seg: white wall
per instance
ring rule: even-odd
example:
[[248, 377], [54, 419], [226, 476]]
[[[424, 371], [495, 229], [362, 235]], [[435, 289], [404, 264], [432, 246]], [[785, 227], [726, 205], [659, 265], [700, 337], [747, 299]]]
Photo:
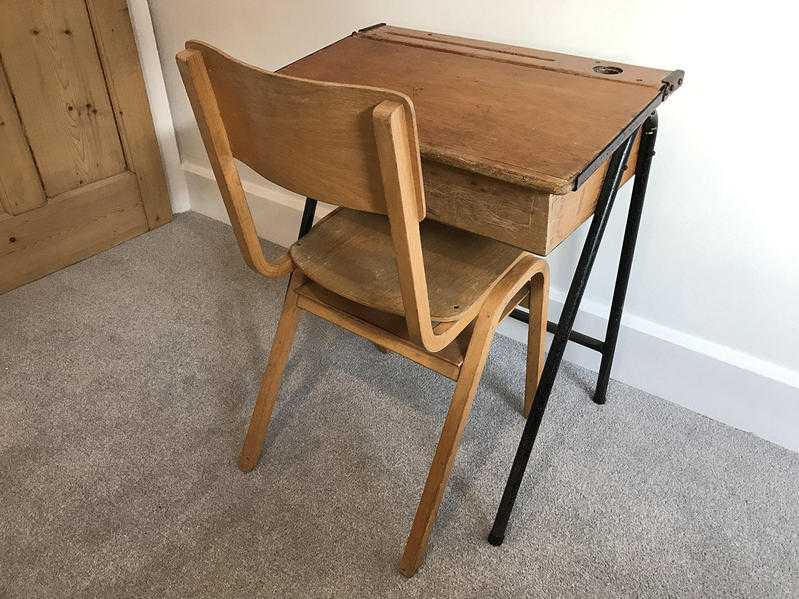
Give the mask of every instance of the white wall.
[[[797, 64], [790, 3], [778, 2], [752, 4], [610, 0], [598, 3], [559, 0], [488, 2], [467, 0], [373, 2], [365, 0], [340, 0], [336, 2], [259, 0], [150, 0], [153, 21], [184, 167], [188, 170], [193, 209], [224, 218], [213, 187], [209, 185], [204, 151], [173, 60], [186, 39], [199, 37], [245, 60], [272, 70], [351, 33], [355, 29], [378, 22], [670, 69], [686, 69], [686, 83], [660, 110], [661, 126], [614, 376], [708, 415], [799, 450], [799, 275], [796, 226], [799, 215], [799, 194], [791, 181], [796, 161], [797, 120], [792, 111]], [[631, 184], [620, 195], [586, 295], [579, 325], [599, 334], [609, 302]], [[252, 177], [254, 200], [262, 235], [286, 243], [294, 235], [300, 200]], [[567, 287], [585, 228], [552, 255], [554, 310]], [[596, 356], [570, 348], [570, 358], [596, 369]], [[515, 337], [519, 330], [511, 325], [505, 331]]]
[[173, 212], [182, 212], [190, 209], [190, 200], [186, 180], [181, 168], [181, 159], [177, 145], [176, 136], [162, 70], [158, 55], [152, 22], [147, 0], [128, 0], [128, 7], [153, 120], [155, 132], [160, 151]]

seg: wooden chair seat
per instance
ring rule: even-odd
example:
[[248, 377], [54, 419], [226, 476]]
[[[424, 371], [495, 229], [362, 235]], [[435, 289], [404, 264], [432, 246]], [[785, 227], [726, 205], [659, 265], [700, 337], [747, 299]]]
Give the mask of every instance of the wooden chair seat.
[[[397, 266], [388, 217], [382, 215], [339, 208], [316, 224], [307, 235], [293, 245], [290, 251], [291, 259], [305, 275], [323, 287], [354, 302], [391, 314], [405, 315]], [[443, 322], [456, 321], [475, 303], [481, 300], [493, 286], [525, 252], [500, 242], [427, 219], [420, 223], [422, 251], [429, 295], [432, 321]]]

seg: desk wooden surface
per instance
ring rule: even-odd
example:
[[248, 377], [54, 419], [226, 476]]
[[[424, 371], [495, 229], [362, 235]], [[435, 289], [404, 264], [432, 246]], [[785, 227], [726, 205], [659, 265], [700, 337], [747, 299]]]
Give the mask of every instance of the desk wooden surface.
[[[639, 123], [669, 93], [682, 84], [682, 73], [659, 70], [381, 25], [358, 32], [281, 69], [281, 73], [305, 78], [382, 87], [406, 93], [413, 101], [416, 110], [429, 214], [432, 218], [522, 247], [539, 254], [546, 254], [592, 214], [610, 153], [633, 124]], [[632, 175], [632, 168], [627, 170], [625, 181]]]

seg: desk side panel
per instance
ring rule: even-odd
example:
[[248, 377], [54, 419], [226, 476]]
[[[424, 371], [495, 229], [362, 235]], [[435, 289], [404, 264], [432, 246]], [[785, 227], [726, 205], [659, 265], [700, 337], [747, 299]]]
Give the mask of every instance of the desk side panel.
[[427, 214], [429, 218], [488, 237], [493, 238], [541, 255], [546, 253], [548, 226], [549, 194], [424, 159], [422, 164], [427, 204]]
[[[582, 224], [591, 217], [595, 209], [609, 161], [597, 170], [580, 190], [563, 195], [548, 194], [424, 159], [422, 165], [429, 218], [440, 222], [499, 240], [542, 256], [547, 255]], [[640, 141], [640, 134], [635, 140], [628, 167], [622, 177], [622, 185], [632, 178]]]
[[[593, 173], [580, 189], [564, 195], [549, 195], [548, 219], [548, 228], [545, 255], [553, 250], [576, 229], [593, 215], [607, 170], [611, 159], [609, 159]], [[621, 185], [625, 184], [634, 174], [640, 143], [640, 131], [634, 142], [627, 168], [623, 173]]]

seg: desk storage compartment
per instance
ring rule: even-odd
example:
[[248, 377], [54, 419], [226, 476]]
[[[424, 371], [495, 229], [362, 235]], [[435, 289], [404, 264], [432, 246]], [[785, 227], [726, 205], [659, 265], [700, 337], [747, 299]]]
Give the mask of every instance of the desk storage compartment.
[[[502, 241], [540, 255], [546, 255], [593, 214], [607, 167], [607, 162], [594, 173], [579, 190], [560, 195], [543, 192], [424, 159], [422, 165], [428, 217], [464, 229]], [[632, 178], [640, 140], [640, 136], [635, 140], [628, 166], [623, 175], [622, 184]]]

